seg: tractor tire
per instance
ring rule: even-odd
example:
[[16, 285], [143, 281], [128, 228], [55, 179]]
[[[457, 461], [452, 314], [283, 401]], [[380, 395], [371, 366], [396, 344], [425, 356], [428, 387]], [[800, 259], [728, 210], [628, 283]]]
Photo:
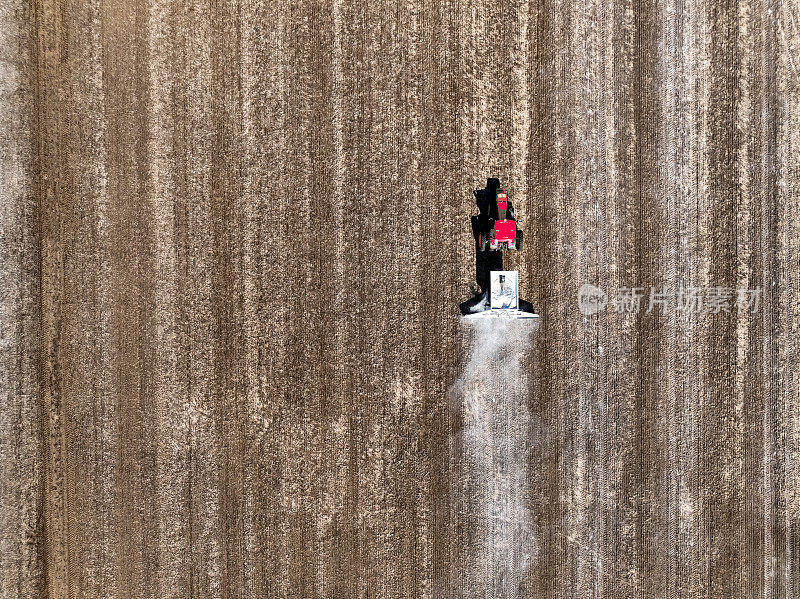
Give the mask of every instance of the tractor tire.
[[518, 230], [515, 242], [517, 251], [521, 251], [523, 248], [523, 232], [520, 230]]

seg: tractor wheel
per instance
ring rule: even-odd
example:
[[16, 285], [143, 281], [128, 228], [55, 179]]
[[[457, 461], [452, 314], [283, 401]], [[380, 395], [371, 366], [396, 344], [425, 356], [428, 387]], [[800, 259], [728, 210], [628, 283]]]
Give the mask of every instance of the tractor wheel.
[[516, 242], [516, 250], [520, 251], [521, 250], [523, 249], [523, 232], [520, 230], [517, 231]]

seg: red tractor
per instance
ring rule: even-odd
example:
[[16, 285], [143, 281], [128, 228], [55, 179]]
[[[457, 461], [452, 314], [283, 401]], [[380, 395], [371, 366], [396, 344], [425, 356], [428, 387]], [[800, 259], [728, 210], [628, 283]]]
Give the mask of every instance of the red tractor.
[[489, 206], [488, 217], [485, 221], [485, 226], [478, 232], [478, 244], [480, 251], [495, 250], [493, 251], [521, 250], [523, 246], [523, 232], [517, 228], [517, 224], [513, 212], [513, 207], [504, 189], [497, 189], [496, 201]]

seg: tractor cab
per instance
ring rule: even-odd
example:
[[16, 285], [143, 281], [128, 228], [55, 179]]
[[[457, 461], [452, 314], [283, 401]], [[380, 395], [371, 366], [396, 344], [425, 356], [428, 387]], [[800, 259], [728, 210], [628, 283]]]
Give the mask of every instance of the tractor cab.
[[505, 220], [507, 215], [508, 200], [506, 192], [502, 190], [500, 190], [497, 195], [498, 220]]
[[522, 231], [518, 230], [516, 221], [513, 214], [513, 209], [506, 193], [503, 189], [498, 189], [496, 197], [496, 212], [496, 218], [490, 218], [488, 222], [488, 231], [482, 232], [479, 237], [479, 246], [482, 251], [491, 250], [495, 251], [518, 250], [522, 249]]

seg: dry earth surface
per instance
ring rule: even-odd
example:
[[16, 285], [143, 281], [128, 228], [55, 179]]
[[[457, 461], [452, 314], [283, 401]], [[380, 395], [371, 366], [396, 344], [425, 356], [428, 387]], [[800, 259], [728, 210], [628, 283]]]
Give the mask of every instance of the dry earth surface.
[[[311, 1], [5, 0], [0, 7], [0, 592], [3, 598], [451, 597], [612, 598], [798, 598], [800, 594], [800, 10], [797, 0], [504, 0]], [[520, 420], [505, 420], [525, 476], [508, 475], [528, 521], [510, 531], [516, 578], [500, 581], [492, 568], [502, 560], [478, 492], [493, 482], [475, 477], [490, 462], [464, 445], [470, 416], [463, 384], [474, 353], [486, 349], [458, 320], [456, 305], [470, 296], [475, 262], [468, 218], [474, 208], [471, 190], [496, 173], [510, 192], [526, 232], [526, 251], [509, 261], [543, 319], [528, 338], [502, 410], [519, 410]], [[589, 318], [578, 311], [577, 290], [587, 280], [614, 295], [625, 286], [762, 288], [758, 311], [618, 313], [611, 307]], [[505, 358], [480, 364], [490, 380], [509, 373]]]

